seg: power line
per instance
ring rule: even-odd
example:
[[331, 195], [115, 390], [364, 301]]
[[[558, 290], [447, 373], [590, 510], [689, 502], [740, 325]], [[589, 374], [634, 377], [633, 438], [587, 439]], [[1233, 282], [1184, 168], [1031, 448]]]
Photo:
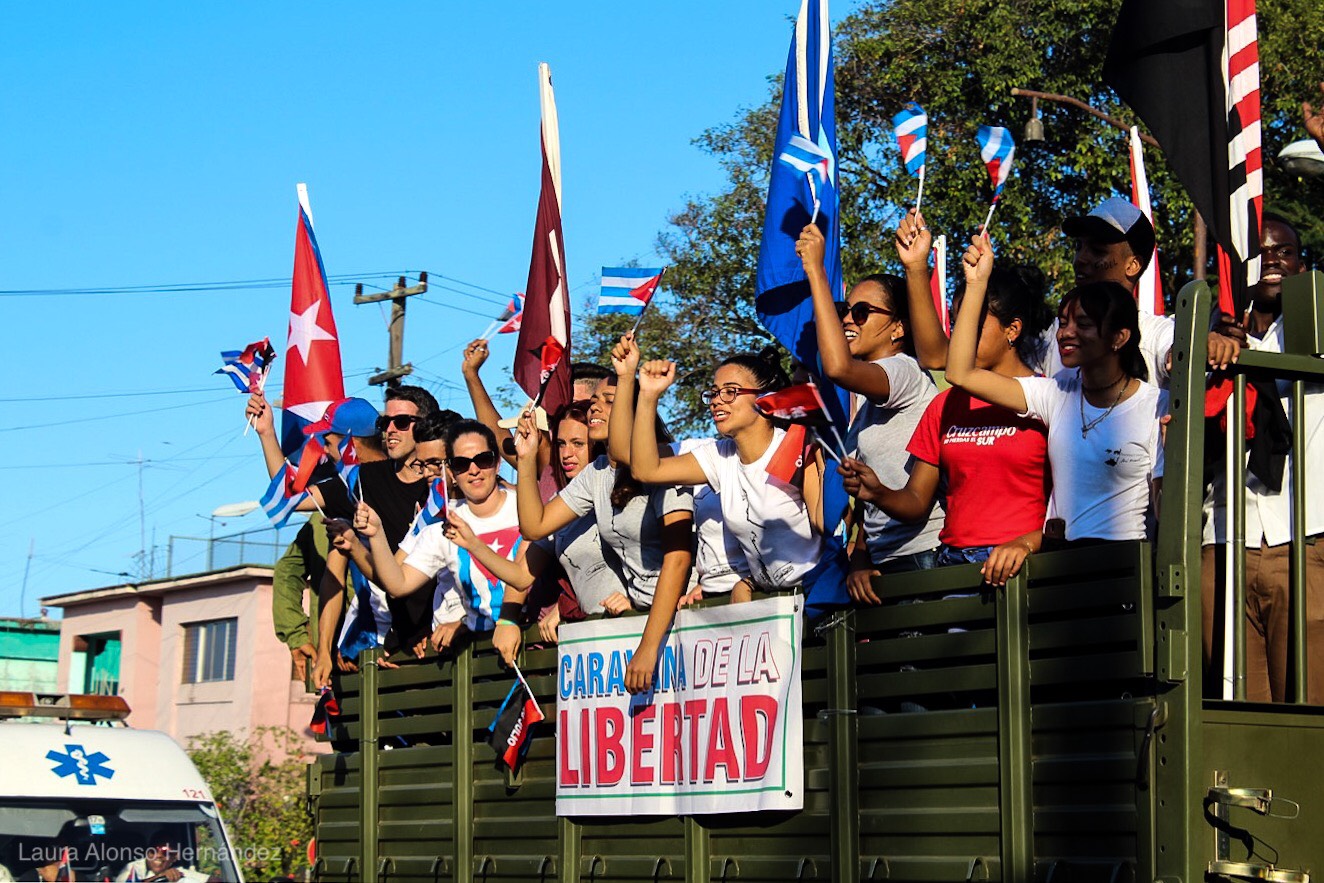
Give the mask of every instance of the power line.
[[[270, 277], [259, 279], [232, 280], [197, 282], [145, 284], [139, 285], [0, 290], [0, 297], [78, 296], [99, 295], [183, 293], [213, 291], [258, 290], [291, 286], [291, 277]], [[352, 284], [364, 278], [382, 278], [399, 274], [390, 273], [366, 273], [362, 274], [339, 274], [327, 277], [330, 285], [343, 285]]]
[[[233, 401], [232, 395], [227, 395], [221, 398], [213, 398], [180, 404], [120, 413], [79, 418], [63, 418], [58, 422], [61, 427], [73, 424], [85, 423], [160, 412], [217, 403], [224, 401]], [[0, 433], [6, 433], [19, 431], [51, 428], [51, 420], [40, 423], [22, 426], [0, 428]]]

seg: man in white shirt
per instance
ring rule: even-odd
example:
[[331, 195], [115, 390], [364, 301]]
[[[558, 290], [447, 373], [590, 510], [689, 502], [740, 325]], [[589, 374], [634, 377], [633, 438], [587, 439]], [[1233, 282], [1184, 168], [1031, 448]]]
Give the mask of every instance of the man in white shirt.
[[[1292, 517], [1291, 477], [1292, 457], [1260, 476], [1248, 471], [1246, 482], [1246, 693], [1248, 701], [1286, 701], [1290, 694], [1288, 651], [1290, 636], [1290, 561]], [[1305, 411], [1306, 552], [1307, 600], [1308, 700], [1313, 704], [1324, 704], [1324, 545], [1316, 542], [1324, 530], [1324, 386], [1307, 383]], [[1246, 328], [1246, 349], [1270, 352], [1283, 352], [1281, 293], [1283, 278], [1303, 272], [1299, 235], [1287, 220], [1267, 212], [1263, 215], [1261, 281], [1252, 291], [1253, 301]], [[1202, 561], [1202, 590], [1206, 695], [1218, 695], [1222, 674], [1222, 619], [1219, 615], [1224, 588], [1224, 549], [1227, 527], [1224, 477], [1218, 476], [1207, 506]], [[1289, 381], [1277, 382], [1278, 401], [1290, 426], [1302, 418], [1292, 412]]]

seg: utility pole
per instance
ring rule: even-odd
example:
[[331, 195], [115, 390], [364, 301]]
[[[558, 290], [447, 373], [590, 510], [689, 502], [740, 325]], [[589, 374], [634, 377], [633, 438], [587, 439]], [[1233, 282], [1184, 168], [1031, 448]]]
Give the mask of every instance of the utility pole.
[[422, 294], [427, 291], [427, 271], [419, 273], [419, 284], [408, 288], [406, 277], [401, 276], [393, 290], [365, 295], [362, 284], [357, 285], [353, 303], [357, 305], [381, 302], [387, 300], [392, 300], [391, 316], [388, 324], [389, 339], [388, 369], [369, 378], [370, 385], [399, 386], [401, 378], [412, 373], [412, 364], [402, 362], [402, 357], [407, 297]]

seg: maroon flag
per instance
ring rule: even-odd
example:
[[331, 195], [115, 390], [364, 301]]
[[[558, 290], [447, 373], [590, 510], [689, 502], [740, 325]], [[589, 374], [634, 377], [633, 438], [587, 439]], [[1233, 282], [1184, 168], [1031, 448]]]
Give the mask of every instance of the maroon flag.
[[[557, 115], [548, 64], [539, 64], [541, 111], [542, 176], [528, 281], [514, 364], [515, 379], [530, 397], [538, 397], [542, 382], [542, 358], [545, 340], [553, 337], [568, 356], [570, 348], [570, 313], [561, 216], [561, 169]], [[552, 375], [544, 396], [545, 408], [554, 413], [572, 400], [570, 372], [557, 372]]]

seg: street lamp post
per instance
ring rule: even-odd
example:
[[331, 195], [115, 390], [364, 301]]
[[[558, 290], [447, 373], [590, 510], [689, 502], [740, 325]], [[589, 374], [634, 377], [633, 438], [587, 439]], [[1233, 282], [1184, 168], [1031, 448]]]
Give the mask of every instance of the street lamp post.
[[[1081, 100], [1070, 96], [1013, 87], [1010, 93], [1015, 97], [1028, 97], [1032, 99], [1032, 119], [1026, 128], [1026, 141], [1043, 141], [1043, 127], [1038, 115], [1038, 101], [1043, 100], [1075, 107], [1124, 132], [1130, 132], [1130, 127], [1124, 121], [1111, 116]], [[1206, 277], [1205, 268], [1208, 260], [1207, 243], [1207, 228], [1199, 211], [1194, 210], [1194, 235], [1193, 274], [1195, 279], [1202, 280]], [[1159, 143], [1151, 135], [1140, 133], [1142, 143], [1161, 149]]]

